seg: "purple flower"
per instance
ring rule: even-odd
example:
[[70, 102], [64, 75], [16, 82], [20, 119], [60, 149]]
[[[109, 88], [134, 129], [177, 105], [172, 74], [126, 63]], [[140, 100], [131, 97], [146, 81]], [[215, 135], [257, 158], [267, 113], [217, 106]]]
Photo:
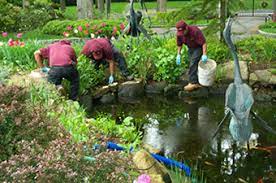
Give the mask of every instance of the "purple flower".
[[145, 174], [141, 174], [138, 178], [138, 179], [137, 183], [151, 183], [151, 180], [149, 175]]
[[2, 32], [2, 36], [5, 37], [9, 36], [8, 35], [8, 33], [6, 32]]
[[22, 35], [22, 33], [18, 33], [17, 36], [18, 39], [22, 38], [23, 33]]

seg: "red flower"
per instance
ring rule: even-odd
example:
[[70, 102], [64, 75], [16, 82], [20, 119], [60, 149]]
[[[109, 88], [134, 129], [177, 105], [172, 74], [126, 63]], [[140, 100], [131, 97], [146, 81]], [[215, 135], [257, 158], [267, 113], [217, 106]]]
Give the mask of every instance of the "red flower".
[[102, 23], [101, 26], [101, 27], [105, 27], [106, 25], [106, 23]]
[[102, 33], [103, 32], [100, 28], [98, 31], [98, 33]]
[[85, 26], [87, 28], [91, 27], [90, 26], [90, 24], [86, 23]]
[[83, 29], [82, 26], [78, 26], [78, 29], [81, 33]]
[[8, 35], [8, 33], [6, 32], [2, 32], [2, 36], [5, 37], [9, 36]]
[[89, 34], [89, 31], [88, 30], [84, 30], [84, 34], [87, 35]]
[[14, 46], [14, 42], [13, 39], [9, 39], [8, 42], [8, 46]]
[[120, 25], [120, 29], [122, 32], [125, 28], [125, 26], [122, 22]]

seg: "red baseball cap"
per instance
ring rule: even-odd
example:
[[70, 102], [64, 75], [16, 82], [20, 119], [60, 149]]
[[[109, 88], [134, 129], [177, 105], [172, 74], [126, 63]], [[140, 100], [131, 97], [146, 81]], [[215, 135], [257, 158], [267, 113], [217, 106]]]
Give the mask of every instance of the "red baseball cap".
[[185, 29], [186, 31], [187, 25], [184, 21], [185, 20], [181, 20], [177, 22], [176, 25], [177, 32], [177, 36], [183, 36], [184, 34]]
[[91, 44], [90, 51], [92, 54], [95, 60], [99, 60], [102, 59], [103, 55], [102, 54], [102, 46], [97, 42], [93, 42], [95, 43]]

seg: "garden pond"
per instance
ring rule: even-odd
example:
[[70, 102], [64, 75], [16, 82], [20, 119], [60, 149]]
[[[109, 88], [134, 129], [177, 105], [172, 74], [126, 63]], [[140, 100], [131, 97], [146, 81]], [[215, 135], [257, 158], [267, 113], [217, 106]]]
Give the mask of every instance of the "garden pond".
[[[276, 137], [262, 129], [253, 118], [253, 132], [250, 142], [250, 151], [245, 144], [234, 143], [228, 128], [229, 123], [229, 119], [220, 132], [213, 140], [210, 140], [218, 124], [224, 116], [224, 97], [210, 97], [206, 99], [190, 99], [166, 98], [162, 96], [152, 95], [154, 96], [147, 96], [139, 100], [131, 100], [123, 101], [119, 99], [117, 103], [111, 104], [100, 104], [94, 103], [93, 108], [89, 110], [90, 115], [94, 116], [100, 113], [106, 113], [111, 115], [119, 123], [124, 118], [128, 116], [133, 117], [137, 125], [143, 132], [143, 142], [161, 150], [165, 155], [186, 163], [194, 169], [198, 169], [197, 173], [201, 172], [208, 182], [256, 182], [259, 180], [270, 182], [276, 179], [276, 154], [275, 149], [269, 152], [269, 147], [276, 145]], [[276, 130], [276, 105], [272, 103], [259, 103], [255, 102], [253, 109], [260, 116], [267, 121], [272, 128]]]

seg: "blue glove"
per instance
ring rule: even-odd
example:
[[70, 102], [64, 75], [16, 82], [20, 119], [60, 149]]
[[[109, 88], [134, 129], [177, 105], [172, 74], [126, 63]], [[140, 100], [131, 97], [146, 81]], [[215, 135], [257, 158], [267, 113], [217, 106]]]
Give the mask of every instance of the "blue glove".
[[179, 65], [181, 64], [181, 58], [180, 54], [177, 54], [176, 60], [176, 64]]
[[202, 55], [201, 59], [203, 63], [206, 63], [208, 59], [207, 55]]
[[113, 75], [110, 75], [108, 83], [111, 84], [114, 82], [114, 78]]
[[50, 68], [46, 67], [45, 67], [41, 68], [41, 70], [42, 72], [47, 74], [49, 72]]

